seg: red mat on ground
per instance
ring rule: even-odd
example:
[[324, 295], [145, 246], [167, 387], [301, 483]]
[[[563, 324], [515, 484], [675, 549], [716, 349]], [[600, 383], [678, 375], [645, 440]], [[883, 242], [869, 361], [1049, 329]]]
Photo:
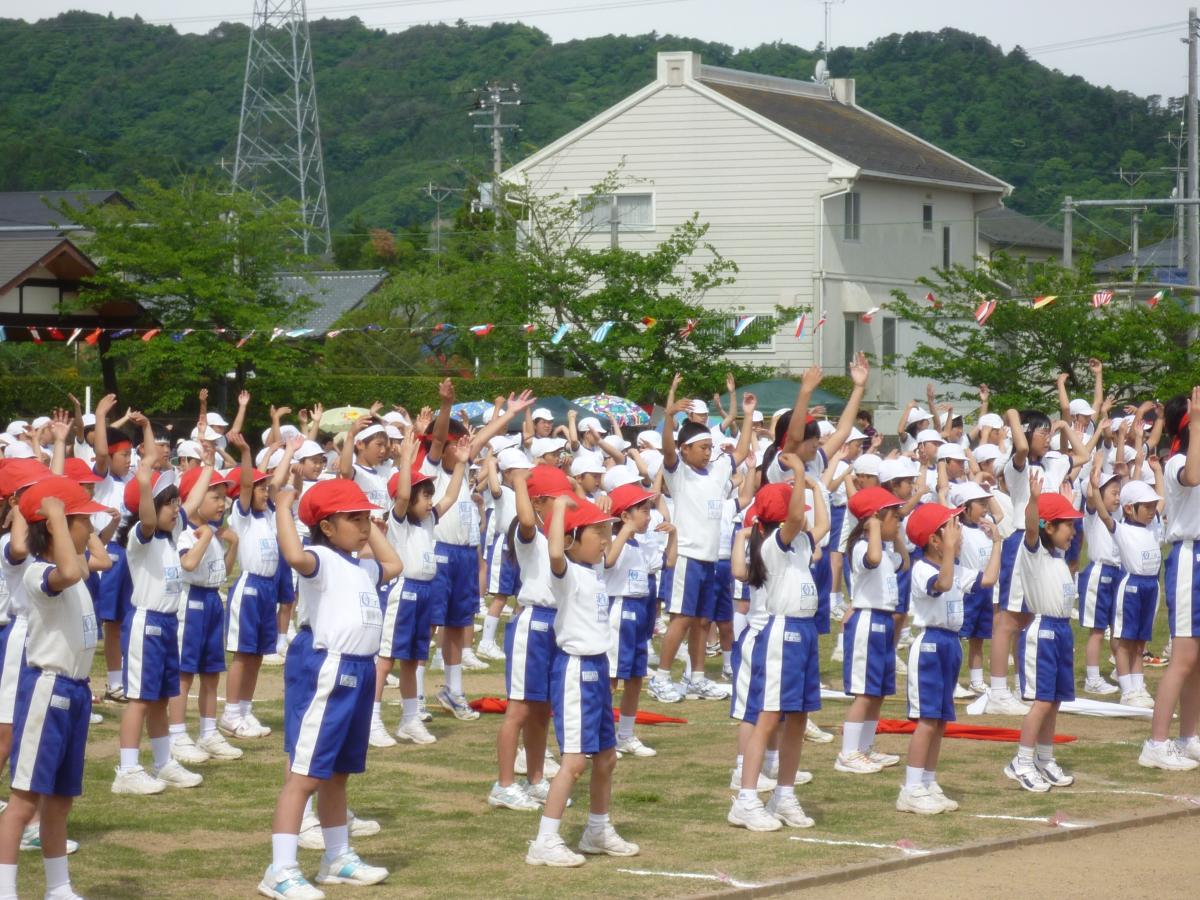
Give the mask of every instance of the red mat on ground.
[[[1000, 727], [967, 725], [955, 722], [951, 722], [946, 724], [945, 737], [998, 742], [1019, 742], [1020, 730]], [[911, 721], [881, 719], [877, 725], [876, 733], [899, 734], [912, 734], [915, 730], [917, 722]], [[1069, 743], [1077, 740], [1076, 736], [1056, 734], [1053, 743]]]
[[[507, 707], [507, 699], [498, 697], [483, 697], [469, 702], [470, 707], [481, 713], [490, 713], [503, 714]], [[667, 716], [647, 711], [639, 710], [635, 719], [635, 724], [646, 725], [671, 724], [687, 724], [687, 720], [683, 718]], [[614, 719], [618, 718], [619, 711], [614, 707]]]

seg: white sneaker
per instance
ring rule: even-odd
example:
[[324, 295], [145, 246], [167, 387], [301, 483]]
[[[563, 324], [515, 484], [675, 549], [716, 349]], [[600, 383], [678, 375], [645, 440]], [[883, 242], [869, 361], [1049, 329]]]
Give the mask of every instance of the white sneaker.
[[584, 856], [573, 851], [566, 845], [560, 835], [554, 834], [539, 837], [530, 843], [525, 860], [527, 864], [536, 866], [541, 865], [552, 867], [576, 867], [581, 866], [587, 861]]
[[371, 724], [368, 742], [369, 746], [379, 748], [387, 748], [395, 746], [398, 742], [391, 735], [386, 727], [380, 719], [373, 718]]
[[938, 798], [934, 796], [926, 786], [909, 787], [905, 786], [901, 790], [896, 802], [896, 809], [901, 812], [908, 812], [923, 815], [934, 815], [947, 811]]
[[992, 715], [1006, 715], [1023, 716], [1028, 711], [1028, 707], [1009, 691], [1002, 691], [989, 689], [985, 713]]
[[814, 820], [806, 815], [794, 794], [781, 798], [776, 793], [768, 800], [765, 809], [768, 814], [773, 816], [786, 825], [798, 828], [808, 828], [814, 825]]
[[433, 721], [433, 716], [429, 713], [426, 704], [424, 695], [418, 695], [418, 717], [421, 722], [427, 724]]
[[1193, 737], [1186, 741], [1180, 740], [1176, 742], [1179, 752], [1183, 757], [1200, 762], [1200, 740]]
[[162, 768], [151, 769], [151, 774], [156, 778], [171, 787], [180, 788], [191, 788], [199, 786], [203, 781], [203, 775], [185, 769], [178, 761], [171, 759]]
[[387, 868], [366, 864], [353, 849], [349, 849], [333, 861], [327, 861], [323, 855], [316, 879], [320, 884], [344, 884], [362, 886], [378, 884], [388, 877]]
[[416, 744], [429, 744], [436, 743], [437, 739], [418, 718], [407, 722], [402, 721], [395, 733], [395, 737], [400, 740], [409, 741]]
[[743, 801], [735, 796], [727, 817], [729, 824], [756, 832], [767, 832], [779, 830], [783, 824], [780, 819], [768, 812], [761, 800], [756, 797], [751, 800]]
[[834, 766], [835, 771], [852, 774], [873, 774], [882, 771], [882, 766], [874, 762], [866, 755], [859, 751], [855, 751], [849, 754], [839, 753], [836, 758]]
[[480, 714], [469, 706], [464, 695], [452, 693], [447, 686], [442, 686], [437, 695], [438, 701], [442, 707], [449, 711], [458, 719], [465, 721], [477, 720]]
[[304, 849], [315, 850], [321, 850], [325, 849], [323, 830], [320, 825], [319, 818], [314, 814], [304, 816], [298, 836], [298, 846]]
[[543, 771], [544, 778], [552, 779], [557, 775], [560, 770], [560, 765], [548, 748], [544, 754]]
[[935, 781], [925, 786], [933, 797], [941, 804], [944, 810], [948, 812], [956, 811], [960, 808], [958, 802], [946, 796], [939, 784]]
[[263, 655], [261, 665], [269, 667], [278, 667], [283, 665], [285, 661], [284, 656], [277, 652]]
[[535, 784], [531, 784], [526, 781], [522, 783], [522, 788], [528, 797], [540, 806], [544, 806], [547, 800], [550, 789], [550, 780], [544, 777], [543, 779]]
[[915, 636], [911, 629], [905, 630], [903, 628], [897, 639], [896, 644], [897, 649], [901, 650], [909, 648], [915, 640]]
[[278, 900], [325, 900], [325, 894], [308, 882], [297, 867], [286, 867], [276, 871], [272, 866], [268, 866], [263, 877], [258, 886], [259, 894]]
[[675, 703], [684, 701], [684, 697], [670, 680], [656, 676], [648, 680], [647, 689], [653, 698], [663, 703]]
[[703, 676], [692, 678], [688, 684], [686, 693], [687, 699], [720, 700], [729, 699], [729, 689], [715, 683]]
[[519, 746], [516, 755], [514, 763], [514, 774], [519, 774], [523, 775], [528, 774], [526, 752], [524, 746]]
[[[25, 827], [22, 833], [19, 847], [21, 851], [43, 851], [40, 835], [40, 827], [38, 822]], [[75, 854], [79, 849], [79, 843], [71, 839], [66, 839], [66, 851], [67, 855]]]
[[1064, 771], [1054, 758], [1044, 761], [1039, 759], [1035, 760], [1035, 766], [1041, 776], [1053, 786], [1058, 787], [1070, 786], [1074, 781], [1074, 777]]
[[239, 748], [232, 746], [219, 731], [206, 736], [200, 737], [196, 743], [197, 748], [208, 754], [210, 759], [219, 760], [231, 760], [240, 759], [243, 755], [243, 751]]
[[899, 654], [897, 654], [895, 664], [895, 675], [900, 676], [907, 675], [908, 669], [906, 662]]
[[833, 740], [833, 734], [822, 730], [810, 716], [807, 720], [804, 739], [810, 742], [819, 743], [831, 743]]
[[966, 699], [972, 699], [975, 697], [975, 693], [968, 688], [964, 687], [956, 682], [953, 694], [953, 699], [957, 700]]
[[1021, 764], [1015, 758], [1003, 769], [1005, 776], [1015, 781], [1025, 790], [1038, 793], [1050, 792], [1052, 785], [1042, 775], [1037, 767], [1031, 764]]
[[1143, 744], [1138, 760], [1139, 765], [1149, 768], [1156, 768], [1168, 771], [1189, 771], [1200, 767], [1200, 761], [1184, 755], [1178, 742], [1170, 739], [1160, 744], [1148, 739]]
[[1083, 692], [1099, 695], [1109, 695], [1119, 692], [1120, 688], [1102, 677], [1095, 678], [1086, 678], [1083, 688]]
[[883, 768], [891, 767], [896, 765], [900, 762], [900, 757], [893, 754], [889, 754], [877, 751], [872, 748], [865, 754], [871, 761]]
[[986, 684], [982, 682], [972, 682], [970, 685], [970, 690], [977, 696], [982, 696], [988, 693], [988, 688]]
[[834, 642], [833, 649], [830, 658], [831, 662], [836, 663], [842, 663], [844, 660], [844, 649], [841, 637], [840, 635]]
[[210, 755], [195, 744], [188, 734], [182, 734], [171, 741], [171, 755], [173, 759], [182, 764], [200, 764], [206, 762], [210, 759]]
[[647, 746], [636, 735], [631, 737], [618, 740], [616, 748], [618, 753], [630, 755], [635, 757], [644, 758], [653, 757], [657, 755], [657, 751]]
[[528, 795], [521, 785], [515, 782], [504, 788], [496, 781], [491, 788], [487, 799], [488, 805], [493, 808], [501, 808], [519, 811], [536, 811], [540, 809], [540, 804], [534, 799]]
[[90, 713], [89, 721], [90, 725], [96, 725], [101, 724], [104, 720], [102, 715], [96, 712]]
[[476, 653], [482, 659], [501, 661], [505, 660], [505, 653], [495, 641], [480, 642]]
[[[760, 792], [773, 791], [777, 783], [775, 779], [768, 776], [760, 771], [757, 782], [756, 790]], [[733, 790], [741, 790], [743, 773], [741, 768], [734, 768], [731, 773], [730, 788]], [[799, 784], [799, 777], [797, 781]]]
[[253, 712], [246, 714], [243, 718], [243, 722], [247, 724], [258, 733], [257, 737], [264, 737], [268, 736], [272, 733], [272, 729], [268, 726], [266, 726], [257, 719]]
[[350, 837], [355, 838], [372, 836], [377, 834], [382, 830], [379, 821], [357, 817], [352, 809], [347, 808], [348, 832]]
[[427, 668], [429, 672], [440, 671], [444, 671], [444, 658], [440, 650], [438, 650], [427, 663]]
[[1154, 705], [1153, 698], [1136, 690], [1122, 692], [1120, 700], [1120, 704], [1140, 708], [1153, 709]]
[[122, 772], [118, 766], [111, 790], [114, 794], [149, 795], [161, 793], [166, 789], [166, 782], [154, 777], [142, 767], [139, 766], [126, 772]]
[[584, 854], [602, 854], [617, 857], [630, 857], [638, 855], [640, 851], [639, 846], [620, 837], [611, 823], [607, 823], [601, 828], [587, 827], [584, 831], [577, 848]]
[[846, 609], [844, 604], [839, 603], [831, 605], [830, 614], [831, 621], [835, 621], [840, 622], [844, 620]]
[[385, 679], [385, 687], [390, 688], [398, 688], [400, 685], [400, 679], [393, 673], [389, 673]]
[[465, 670], [474, 671], [480, 671], [489, 669], [489, 664], [483, 660], [479, 658], [471, 647], [464, 647], [462, 653], [462, 665]]
[[773, 760], [764, 759], [761, 770], [763, 774], [772, 779], [778, 781], [779, 770], [778, 757], [777, 754]]

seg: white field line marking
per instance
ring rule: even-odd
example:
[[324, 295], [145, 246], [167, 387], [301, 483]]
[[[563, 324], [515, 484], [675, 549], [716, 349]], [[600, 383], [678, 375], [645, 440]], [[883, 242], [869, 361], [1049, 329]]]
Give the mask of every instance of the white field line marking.
[[791, 840], [795, 841], [832, 846], [849, 846], [900, 851], [906, 856], [919, 856], [928, 855], [929, 851], [912, 847], [902, 846], [897, 843], [888, 844], [868, 842], [833, 840], [790, 836]]
[[757, 883], [743, 882], [719, 872], [714, 874], [660, 871], [618, 868], [618, 872], [635, 875], [713, 881], [739, 888], [755, 888], [763, 886]]
[[1083, 828], [1090, 827], [1095, 823], [1085, 822], [1074, 822], [1054, 817], [1029, 817], [994, 814], [973, 814], [972, 817], [982, 819], [1012, 821], [1051, 825], [1056, 827], [1069, 828]]
[[1155, 797], [1195, 805], [1200, 805], [1200, 796], [1181, 794], [1168, 794], [1156, 792], [1126, 789], [1114, 789], [1110, 790], [1067, 790], [1062, 793], [1083, 794], [1106, 794], [1131, 795]]

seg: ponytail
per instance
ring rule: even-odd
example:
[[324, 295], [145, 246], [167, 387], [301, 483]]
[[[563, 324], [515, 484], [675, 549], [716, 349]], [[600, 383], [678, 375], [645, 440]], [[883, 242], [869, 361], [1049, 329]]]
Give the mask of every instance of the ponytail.
[[746, 583], [755, 588], [762, 588], [767, 581], [768, 573], [765, 563], [762, 557], [762, 544], [777, 531], [779, 523], [760, 523], [752, 529], [749, 540]]

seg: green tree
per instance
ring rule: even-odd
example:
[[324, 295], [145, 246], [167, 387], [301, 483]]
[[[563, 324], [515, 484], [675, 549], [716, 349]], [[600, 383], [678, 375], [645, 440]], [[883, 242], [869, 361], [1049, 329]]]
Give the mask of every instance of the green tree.
[[[937, 278], [919, 278], [922, 299], [916, 300], [897, 290], [887, 308], [927, 337], [899, 365], [909, 374], [972, 387], [959, 397], [973, 397], [975, 385], [988, 383], [996, 407], [1055, 407], [1055, 379], [1060, 372], [1068, 374], [1068, 390], [1075, 396], [1090, 396], [1091, 376], [1086, 363], [1091, 356], [1104, 361], [1106, 388], [1120, 400], [1149, 395], [1163, 397], [1189, 389], [1200, 375], [1200, 367], [1187, 339], [1200, 322], [1181, 300], [1169, 295], [1153, 308], [1146, 301], [1153, 291], [1145, 289], [1116, 296], [1108, 306], [1093, 309], [1092, 296], [1099, 289], [1090, 275], [1091, 260], [1082, 260], [1075, 270], [1050, 262], [1028, 265], [1025, 260], [1000, 255], [985, 266], [939, 270]], [[982, 328], [974, 321], [974, 312], [983, 300], [997, 300], [994, 312]], [[1031, 298], [1055, 296], [1056, 300], [1040, 309], [1034, 309]], [[926, 291], [934, 293], [936, 305], [923, 298]]]

